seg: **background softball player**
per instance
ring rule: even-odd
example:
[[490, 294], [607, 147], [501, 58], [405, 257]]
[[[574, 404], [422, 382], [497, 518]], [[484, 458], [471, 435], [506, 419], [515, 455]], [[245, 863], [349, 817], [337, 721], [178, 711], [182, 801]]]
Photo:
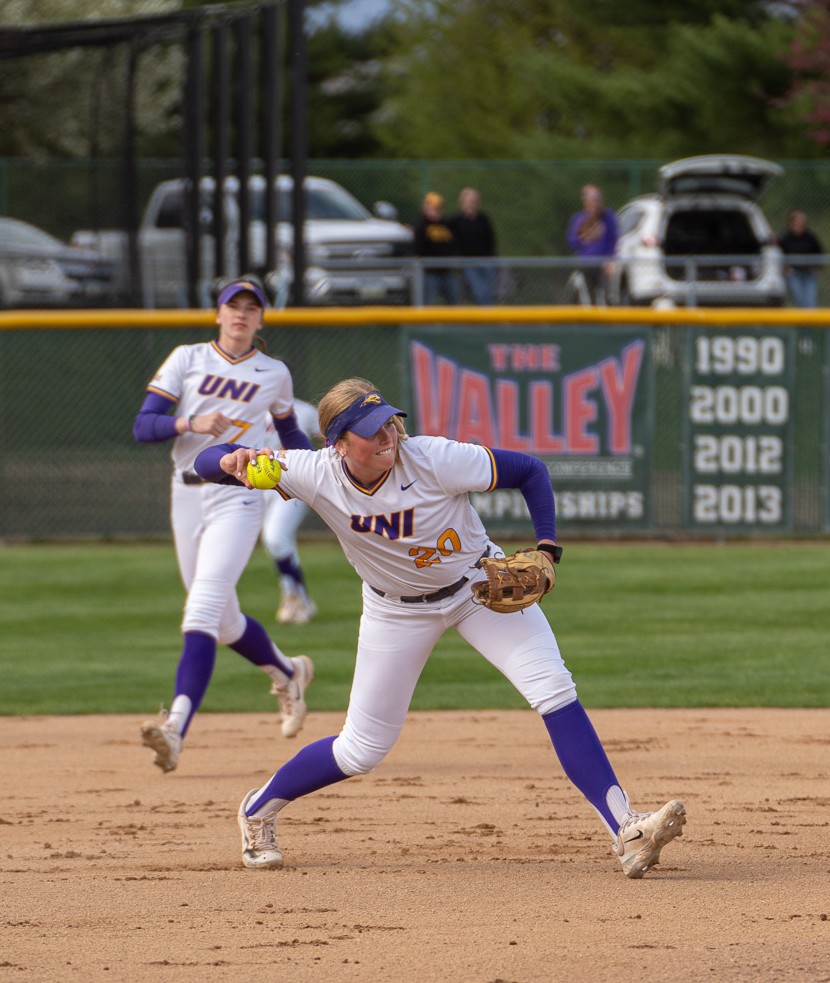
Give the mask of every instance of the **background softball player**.
[[[297, 544], [297, 532], [308, 511], [308, 507], [298, 499], [286, 499], [278, 495], [266, 496], [267, 503], [262, 533], [262, 541], [276, 568], [279, 581], [281, 597], [274, 618], [280, 624], [307, 624], [317, 612], [317, 608], [308, 593]], [[310, 438], [319, 437], [317, 410], [312, 404], [295, 398], [294, 409], [299, 428]], [[270, 414], [266, 420], [266, 444], [282, 447]]]
[[[594, 807], [610, 833], [627, 877], [639, 878], [658, 860], [662, 847], [681, 832], [686, 810], [674, 799], [656, 813], [634, 813], [577, 694], [548, 621], [538, 604], [512, 614], [499, 614], [474, 603], [469, 585], [483, 576], [478, 564], [483, 555], [496, 551], [469, 499], [469, 493], [519, 487], [527, 503], [539, 547], [556, 555], [555, 509], [548, 470], [532, 456], [432, 437], [405, 438], [401, 410], [391, 406], [364, 380], [348, 380], [335, 386], [319, 403], [320, 428], [330, 446], [321, 452], [281, 451], [279, 458], [286, 468], [276, 492], [305, 500], [330, 526], [363, 581], [363, 604], [354, 677], [346, 720], [341, 733], [306, 746], [263, 785], [244, 796], [238, 815], [243, 844], [243, 863], [248, 867], [281, 867], [283, 857], [276, 843], [276, 816], [290, 801], [351, 776], [368, 773], [384, 759], [401, 731], [417, 680], [435, 643], [452, 626], [512, 682], [541, 716], [565, 773]], [[245, 466], [257, 451], [214, 446], [197, 457], [196, 469], [211, 480], [246, 483]]]
[[[283, 447], [312, 448], [309, 439], [298, 429], [293, 409], [293, 384], [287, 367], [254, 347], [255, 335], [261, 326], [267, 297], [259, 280], [249, 276], [226, 285], [217, 298], [218, 338], [211, 342], [176, 347], [155, 375], [134, 424], [134, 436], [141, 442], [172, 441], [171, 519], [180, 573], [188, 593], [182, 623], [183, 643], [170, 710], [163, 721], [146, 721], [141, 727], [142, 742], [156, 752], [155, 764], [167, 773], [177, 767], [183, 739], [204, 696], [214, 668], [218, 641], [225, 644], [269, 675], [282, 712], [282, 734], [293, 737], [301, 727], [306, 714], [304, 693], [313, 676], [313, 664], [306, 656], [289, 659], [271, 642], [262, 624], [241, 612], [235, 588], [258, 538], [264, 513], [264, 497], [241, 488], [223, 488], [205, 483], [192, 469], [196, 453], [220, 439], [265, 440], [265, 413], [272, 417]], [[237, 545], [232, 552], [226, 548], [230, 540]]]

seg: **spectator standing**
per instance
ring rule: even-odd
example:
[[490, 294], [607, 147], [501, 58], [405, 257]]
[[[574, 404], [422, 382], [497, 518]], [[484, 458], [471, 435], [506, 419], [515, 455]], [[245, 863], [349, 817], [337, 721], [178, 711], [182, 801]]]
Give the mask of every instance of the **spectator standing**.
[[[824, 251], [819, 239], [809, 228], [806, 214], [803, 210], [795, 209], [788, 216], [787, 230], [781, 238], [779, 245], [785, 256], [804, 257], [813, 255], [820, 256]], [[786, 274], [789, 293], [794, 306], [801, 308], [814, 308], [818, 306], [818, 285], [816, 267], [810, 264], [801, 263], [787, 267]]]
[[[458, 255], [453, 231], [443, 212], [443, 197], [435, 192], [430, 192], [425, 195], [422, 204], [421, 213], [413, 228], [414, 238], [414, 246], [416, 255], [430, 261]], [[447, 304], [458, 304], [461, 298], [459, 284], [455, 269], [431, 265], [424, 270], [424, 304], [429, 305], [435, 304], [441, 295]]]
[[581, 191], [582, 209], [570, 218], [567, 233], [567, 242], [570, 249], [578, 256], [593, 261], [581, 268], [591, 301], [596, 304], [604, 300], [604, 288], [606, 280], [613, 271], [613, 261], [618, 235], [616, 217], [613, 210], [604, 206], [602, 191], [596, 184], [586, 184]]
[[[450, 222], [456, 244], [458, 255], [465, 257], [492, 257], [496, 255], [496, 236], [490, 217], [480, 209], [481, 200], [479, 191], [472, 187], [466, 187], [459, 193], [459, 211], [451, 217]], [[493, 305], [496, 299], [496, 267], [489, 264], [466, 265], [461, 273], [473, 302], [480, 305]]]

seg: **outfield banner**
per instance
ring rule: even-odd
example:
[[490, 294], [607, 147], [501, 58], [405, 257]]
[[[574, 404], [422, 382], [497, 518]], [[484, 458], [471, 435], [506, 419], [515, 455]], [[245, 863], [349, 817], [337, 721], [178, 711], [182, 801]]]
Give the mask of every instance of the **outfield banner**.
[[[635, 529], [648, 528], [651, 520], [650, 485], [653, 403], [649, 328], [640, 326], [501, 325], [411, 325], [404, 333], [407, 405], [413, 411], [409, 429], [418, 434], [436, 435], [534, 455], [546, 464], [555, 490], [558, 516], [572, 526]], [[481, 517], [508, 529], [515, 527], [526, 535], [528, 514], [521, 492], [507, 489], [471, 497]]]
[[710, 329], [689, 331], [687, 336], [684, 483], [685, 498], [684, 523], [690, 529], [745, 531], [761, 529], [783, 531], [792, 529], [792, 505], [794, 432], [795, 334], [792, 330], [756, 329], [751, 333]]

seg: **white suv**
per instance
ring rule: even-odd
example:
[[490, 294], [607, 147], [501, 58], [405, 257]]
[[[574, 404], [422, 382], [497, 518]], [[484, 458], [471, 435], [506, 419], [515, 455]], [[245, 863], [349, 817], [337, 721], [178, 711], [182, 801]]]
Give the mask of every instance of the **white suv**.
[[776, 306], [783, 303], [786, 292], [783, 257], [769, 224], [757, 202], [770, 181], [783, 173], [782, 167], [772, 162], [744, 155], [703, 155], [676, 161], [659, 168], [658, 193], [639, 196], [619, 210], [615, 269], [608, 286], [609, 301], [618, 304], [659, 304], [693, 306]]

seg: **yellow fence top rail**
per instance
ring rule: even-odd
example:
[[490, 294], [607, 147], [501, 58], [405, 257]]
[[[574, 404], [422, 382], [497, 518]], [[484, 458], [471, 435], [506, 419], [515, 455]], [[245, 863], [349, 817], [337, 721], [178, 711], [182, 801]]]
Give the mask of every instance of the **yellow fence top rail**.
[[[265, 311], [266, 325], [343, 327], [360, 325], [446, 323], [504, 324], [561, 323], [651, 324], [749, 326], [830, 326], [830, 308], [811, 309], [789, 308], [681, 308], [553, 306], [474, 306], [295, 308]], [[210, 327], [215, 326], [215, 312], [211, 309], [178, 309], [0, 310], [0, 330], [51, 329], [80, 329]]]

